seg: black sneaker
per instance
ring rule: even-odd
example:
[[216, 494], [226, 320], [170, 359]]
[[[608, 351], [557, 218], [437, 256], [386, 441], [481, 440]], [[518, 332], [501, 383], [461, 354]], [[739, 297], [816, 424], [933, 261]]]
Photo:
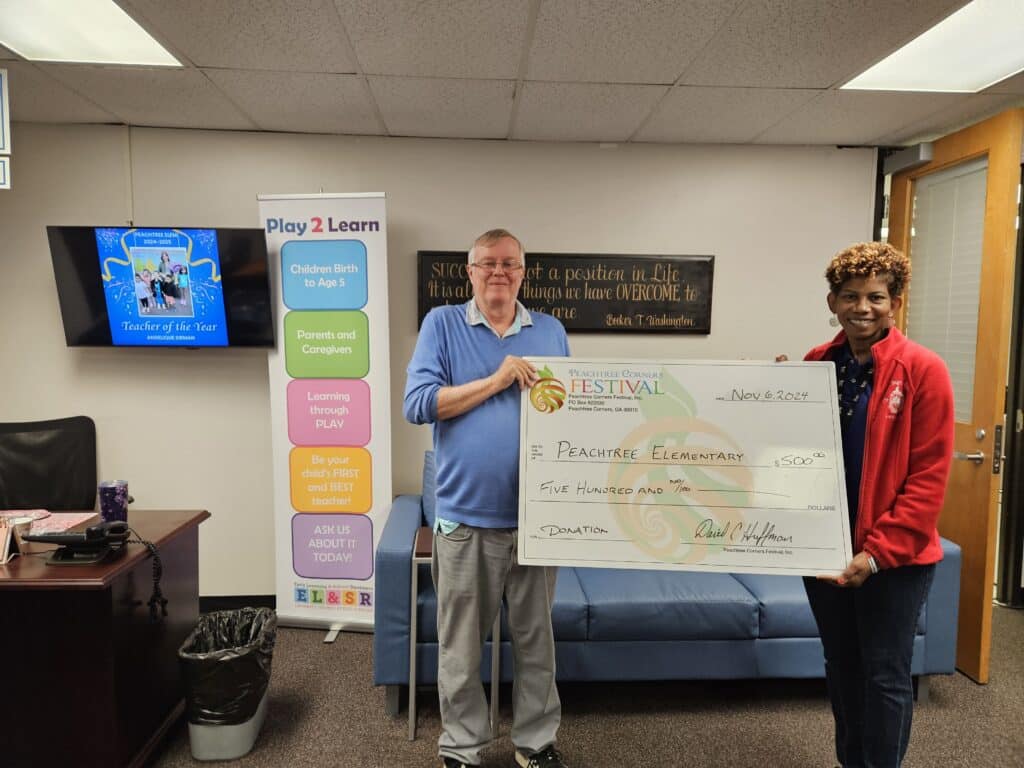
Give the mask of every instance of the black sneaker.
[[478, 768], [477, 766], [466, 764], [455, 758], [446, 756], [442, 756], [442, 764], [443, 768]]
[[561, 755], [552, 744], [539, 751], [528, 756], [517, 749], [515, 753], [515, 758], [516, 764], [522, 768], [568, 768], [563, 761]]

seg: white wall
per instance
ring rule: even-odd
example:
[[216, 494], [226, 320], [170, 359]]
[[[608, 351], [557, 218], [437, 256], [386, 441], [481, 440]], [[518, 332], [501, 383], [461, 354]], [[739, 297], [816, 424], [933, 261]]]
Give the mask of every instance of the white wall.
[[780, 351], [795, 357], [832, 334], [825, 302], [824, 266], [834, 251], [871, 235], [875, 154], [873, 150], [758, 146], [616, 146], [372, 138], [15, 124], [12, 137], [14, 190], [0, 193], [0, 422], [86, 414], [97, 420], [100, 477], [128, 479], [138, 508], [207, 508], [214, 516], [201, 527], [200, 589], [203, 595], [273, 594], [269, 390], [265, 352], [242, 350], [69, 349], [65, 346], [44, 229], [46, 224], [220, 226], [258, 226], [257, 193], [384, 191], [388, 198], [394, 492], [418, 492], [422, 450], [430, 444], [429, 430], [405, 424], [400, 413], [404, 371], [416, 338], [416, 250], [464, 249], [485, 229], [503, 225], [521, 237], [528, 251], [715, 255], [712, 333], [707, 336], [621, 334], [570, 334], [574, 354], [648, 358], [767, 358]]

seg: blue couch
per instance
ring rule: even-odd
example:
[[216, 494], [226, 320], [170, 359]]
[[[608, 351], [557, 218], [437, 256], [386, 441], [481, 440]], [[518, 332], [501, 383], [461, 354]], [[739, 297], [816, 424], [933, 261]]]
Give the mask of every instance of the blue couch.
[[[553, 614], [559, 681], [761, 678], [819, 678], [824, 676], [823, 653], [800, 577], [758, 575], [562, 567], [559, 571]], [[374, 684], [388, 686], [388, 707], [396, 712], [400, 687], [408, 685], [411, 567], [413, 541], [420, 526], [432, 525], [434, 513], [434, 469], [432, 452], [426, 452], [422, 494], [396, 497], [377, 549], [374, 657]], [[961, 554], [958, 545], [943, 539], [944, 559], [939, 565], [918, 625], [912, 669], [916, 677], [954, 673]], [[417, 685], [436, 684], [437, 660], [436, 600], [428, 565], [420, 565], [417, 601]], [[502, 616], [501, 681], [512, 680], [512, 652]], [[489, 642], [481, 666], [482, 679], [489, 680]]]

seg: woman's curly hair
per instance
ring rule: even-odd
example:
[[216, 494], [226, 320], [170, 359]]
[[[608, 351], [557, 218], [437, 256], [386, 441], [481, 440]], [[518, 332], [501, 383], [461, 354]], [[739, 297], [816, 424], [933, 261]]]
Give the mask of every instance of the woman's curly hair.
[[837, 293], [844, 283], [853, 278], [884, 276], [887, 280], [889, 292], [892, 297], [900, 296], [910, 280], [911, 268], [909, 260], [904, 253], [886, 242], [864, 242], [855, 244], [834, 255], [825, 272], [825, 276], [833, 293]]

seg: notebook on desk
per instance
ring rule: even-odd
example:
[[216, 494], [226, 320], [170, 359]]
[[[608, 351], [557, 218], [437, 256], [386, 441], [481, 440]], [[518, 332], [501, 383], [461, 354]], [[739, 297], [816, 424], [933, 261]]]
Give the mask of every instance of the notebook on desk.
[[0, 518], [9, 524], [11, 541], [8, 547], [8, 553], [15, 551], [25, 554], [45, 552], [54, 549], [54, 545], [43, 543], [22, 541], [14, 521], [32, 521], [28, 533], [35, 534], [60, 533], [81, 531], [99, 521], [99, 515], [95, 512], [49, 512], [45, 510], [0, 510]]
[[30, 533], [34, 534], [70, 532], [82, 530], [89, 526], [99, 522], [99, 514], [95, 512], [51, 512], [47, 517], [33, 520]]

